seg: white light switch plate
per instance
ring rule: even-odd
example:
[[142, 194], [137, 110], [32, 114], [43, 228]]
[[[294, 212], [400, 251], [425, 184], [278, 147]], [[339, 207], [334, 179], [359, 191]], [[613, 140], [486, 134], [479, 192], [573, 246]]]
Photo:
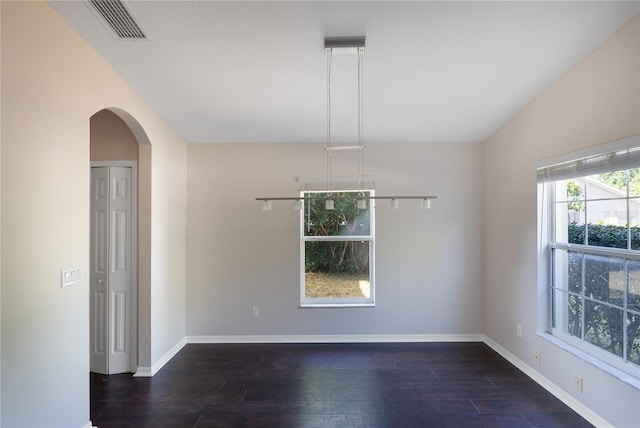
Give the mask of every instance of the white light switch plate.
[[82, 267], [71, 267], [69, 268], [63, 268], [61, 271], [61, 287], [65, 287], [71, 285], [76, 285], [80, 283], [82, 279]]

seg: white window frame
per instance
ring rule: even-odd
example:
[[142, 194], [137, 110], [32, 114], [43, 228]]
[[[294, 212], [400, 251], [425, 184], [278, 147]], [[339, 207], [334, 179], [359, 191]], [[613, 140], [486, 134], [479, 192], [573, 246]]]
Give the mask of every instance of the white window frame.
[[[370, 226], [369, 224], [370, 235], [328, 236], [305, 236], [305, 232], [304, 227], [307, 204], [304, 203], [300, 213], [300, 307], [314, 307], [318, 308], [337, 307], [371, 307], [375, 306], [375, 199], [368, 199]], [[305, 243], [312, 241], [365, 241], [369, 242], [369, 276], [370, 298], [307, 298], [305, 293], [306, 289], [305, 282]], [[300, 197], [303, 198], [309, 193], [319, 194], [320, 193], [353, 193], [355, 202], [358, 193], [363, 192], [369, 193], [370, 196], [374, 196], [374, 189], [355, 190], [348, 189], [346, 190], [333, 190], [333, 192], [312, 190], [300, 191]]]
[[[547, 311], [539, 313], [545, 317], [544, 322], [547, 326], [547, 332], [572, 347], [587, 354], [608, 365], [620, 370], [636, 379], [640, 379], [639, 365], [627, 360], [627, 323], [623, 321], [623, 348], [621, 357], [590, 343], [584, 339], [584, 319], [581, 331], [582, 337], [576, 337], [553, 325], [555, 280], [557, 276], [563, 276], [555, 268], [554, 251], [570, 251], [588, 255], [601, 256], [622, 259], [625, 266], [628, 261], [640, 261], [640, 250], [623, 249], [556, 242], [556, 232], [555, 227], [557, 222], [556, 203], [555, 188], [555, 182], [565, 179], [583, 177], [608, 171], [614, 171], [640, 167], [640, 154], [637, 150], [640, 146], [640, 136], [635, 136], [611, 143], [538, 163], [539, 196], [541, 194], [540, 240], [541, 248], [539, 264], [546, 283], [545, 287]], [[629, 291], [625, 285], [622, 311], [624, 321], [629, 313], [638, 314], [625, 306]], [[566, 295], [574, 294], [580, 298], [583, 306], [582, 315], [584, 317], [584, 301], [591, 299], [585, 295], [584, 284], [580, 293], [571, 293], [567, 290]], [[627, 150], [633, 152], [634, 156], [620, 156], [616, 158], [615, 153], [621, 153]], [[611, 165], [604, 170], [602, 159], [611, 159], [604, 162]], [[627, 218], [630, 197], [627, 192]], [[587, 195], [583, 201], [591, 201]], [[566, 265], [559, 268], [566, 270]], [[617, 308], [621, 306], [608, 304]]]

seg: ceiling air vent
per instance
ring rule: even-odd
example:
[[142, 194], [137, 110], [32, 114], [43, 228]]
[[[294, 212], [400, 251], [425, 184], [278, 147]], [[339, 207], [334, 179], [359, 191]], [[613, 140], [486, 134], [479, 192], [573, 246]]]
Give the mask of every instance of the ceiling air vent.
[[133, 40], [148, 40], [147, 36], [144, 32], [141, 25], [137, 23], [124, 3], [119, 0], [87, 0], [93, 9], [118, 39]]

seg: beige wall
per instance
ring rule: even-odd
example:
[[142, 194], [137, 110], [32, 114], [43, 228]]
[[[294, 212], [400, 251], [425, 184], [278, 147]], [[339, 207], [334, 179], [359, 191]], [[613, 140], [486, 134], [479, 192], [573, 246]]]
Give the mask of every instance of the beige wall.
[[[151, 364], [155, 364], [175, 345], [184, 339], [186, 332], [186, 272], [187, 240], [186, 235], [187, 213], [186, 208], [187, 186], [187, 149], [186, 144], [175, 144], [170, 139], [165, 145], [153, 143], [151, 173], [152, 180], [151, 237], [151, 315]], [[168, 126], [164, 132], [171, 132]]]
[[[189, 144], [188, 149], [188, 268], [187, 332], [189, 336], [244, 335], [291, 335], [438, 334], [451, 335], [483, 332], [482, 301], [482, 185], [481, 144], [369, 144], [365, 154], [366, 174], [375, 176], [377, 194], [434, 194], [438, 196], [431, 210], [421, 210], [419, 201], [400, 201], [401, 210], [390, 210], [388, 201], [380, 201], [376, 208], [376, 308], [299, 308], [299, 211], [294, 210], [292, 202], [273, 202], [273, 211], [263, 212], [255, 197], [298, 195], [296, 176], [325, 177], [325, 153], [321, 144], [229, 144], [199, 145]], [[357, 175], [357, 162], [340, 162], [336, 155], [333, 168], [336, 175]], [[251, 318], [251, 306], [260, 307], [260, 319]]]
[[[1, 233], [1, 214], [2, 210], [1, 185], [1, 179], [2, 175], [1, 171], [2, 133], [2, 103], [0, 102], [0, 243], [2, 242]], [[1, 297], [2, 293], [2, 288], [0, 285], [0, 385], [2, 384], [2, 369], [1, 371], [2, 363], [2, 326], [1, 322], [2, 318], [1, 314], [2, 306], [2, 301]], [[0, 47], [2, 44], [2, 9], [0, 6]], [[0, 387], [0, 425], [2, 420], [2, 388]], [[0, 82], [2, 79], [2, 59], [0, 54]], [[1, 272], [1, 244], [0, 247], [0, 278], [2, 277]], [[0, 101], [2, 96], [2, 85], [0, 84]]]
[[[625, 427], [640, 426], [640, 392], [560, 349], [538, 336], [535, 332], [546, 330], [545, 282], [543, 275], [537, 283], [538, 244], [536, 195], [537, 189], [535, 165], [536, 161], [623, 138], [640, 133], [639, 49], [640, 25], [638, 15], [488, 139], [484, 144], [485, 170], [485, 278], [485, 328], [488, 335], [516, 356], [529, 364], [571, 395], [615, 426]], [[572, 382], [574, 372], [584, 377], [584, 394], [575, 394]], [[542, 352], [542, 366], [534, 365], [532, 359], [534, 348]], [[521, 340], [515, 334], [517, 322], [523, 326], [524, 336]]]
[[138, 142], [130, 129], [122, 119], [114, 113], [106, 109], [98, 112], [91, 117], [90, 122], [90, 157], [91, 161], [139, 160], [139, 146]]
[[[149, 246], [146, 250], [147, 277], [140, 282], [140, 363], [149, 368], [185, 336], [186, 220], [186, 145], [113, 69], [108, 66], [45, 2], [18, 2], [4, 1], [0, 3], [2, 21], [1, 78], [2, 149], [1, 168], [2, 195], [1, 350], [2, 426], [83, 426], [89, 422], [89, 336], [88, 328], [89, 208], [90, 116], [105, 108], [128, 113], [138, 127], [133, 131], [137, 140], [146, 138], [147, 162], [139, 167], [152, 179], [146, 183], [148, 194], [145, 208], [153, 220], [141, 233], [147, 233]], [[68, 266], [81, 266], [85, 275], [81, 285], [60, 288], [60, 269]]]

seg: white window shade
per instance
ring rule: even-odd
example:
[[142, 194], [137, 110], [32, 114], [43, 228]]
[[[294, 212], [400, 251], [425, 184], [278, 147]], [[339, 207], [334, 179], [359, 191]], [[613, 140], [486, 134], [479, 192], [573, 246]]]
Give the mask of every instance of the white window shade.
[[599, 149], [597, 148], [582, 152], [574, 153], [575, 158], [571, 160], [563, 160], [559, 159], [543, 162], [544, 165], [538, 167], [537, 172], [538, 182], [548, 182], [598, 174], [606, 172], [640, 167], [640, 140], [639, 136], [635, 136], [607, 145], [600, 147], [600, 153], [588, 153]]

